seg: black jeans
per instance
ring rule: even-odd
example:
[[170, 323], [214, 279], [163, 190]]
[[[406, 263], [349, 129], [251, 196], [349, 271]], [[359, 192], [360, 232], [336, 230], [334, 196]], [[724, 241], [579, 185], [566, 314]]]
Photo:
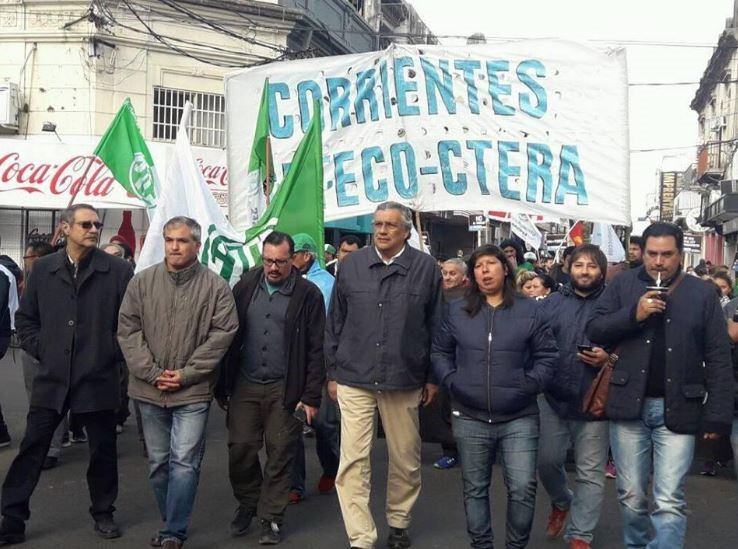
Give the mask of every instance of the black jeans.
[[[63, 418], [63, 414], [51, 409], [32, 406], [28, 412], [26, 431], [18, 454], [11, 464], [2, 487], [2, 500], [1, 511], [5, 523], [18, 530], [23, 530], [25, 521], [30, 517], [29, 500], [38, 482], [54, 431]], [[74, 415], [81, 425], [86, 427], [89, 441], [90, 457], [87, 473], [87, 481], [91, 502], [90, 513], [95, 520], [111, 516], [115, 510], [113, 505], [118, 493], [117, 449], [115, 410], [105, 410]]]

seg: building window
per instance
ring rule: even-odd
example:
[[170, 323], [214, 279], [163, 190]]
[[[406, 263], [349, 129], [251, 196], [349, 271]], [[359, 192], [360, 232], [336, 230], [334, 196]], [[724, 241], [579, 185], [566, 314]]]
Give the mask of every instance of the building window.
[[153, 140], [172, 141], [176, 139], [179, 122], [184, 110], [185, 102], [189, 100], [194, 106], [188, 127], [192, 145], [220, 148], [225, 147], [225, 100], [222, 94], [205, 93], [159, 87], [154, 87], [153, 122]]

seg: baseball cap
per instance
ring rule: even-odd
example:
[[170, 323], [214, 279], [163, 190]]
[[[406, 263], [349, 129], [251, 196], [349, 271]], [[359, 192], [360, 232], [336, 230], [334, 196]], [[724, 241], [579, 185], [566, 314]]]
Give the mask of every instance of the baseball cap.
[[336, 248], [330, 244], [325, 244], [324, 248], [325, 252], [327, 252], [334, 255], [336, 254]]
[[305, 233], [299, 233], [295, 235], [294, 234], [293, 238], [295, 246], [295, 252], [309, 252], [317, 255], [317, 246], [313, 238], [309, 235]]
[[527, 260], [535, 261], [537, 258], [536, 254], [533, 252], [526, 252], [524, 255], [524, 259]]

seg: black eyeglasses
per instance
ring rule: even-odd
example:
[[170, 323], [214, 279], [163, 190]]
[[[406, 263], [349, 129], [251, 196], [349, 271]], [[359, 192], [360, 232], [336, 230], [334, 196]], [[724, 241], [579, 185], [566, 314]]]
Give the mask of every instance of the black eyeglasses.
[[86, 230], [90, 230], [93, 226], [97, 229], [99, 230], [103, 228], [103, 223], [98, 221], [93, 222], [91, 221], [84, 221], [80, 222], [75, 222], [75, 224], [77, 224]]
[[279, 259], [263, 258], [262, 260], [265, 265], [269, 267], [275, 266], [275, 265], [280, 268], [284, 267], [288, 264], [289, 260], [290, 259]]

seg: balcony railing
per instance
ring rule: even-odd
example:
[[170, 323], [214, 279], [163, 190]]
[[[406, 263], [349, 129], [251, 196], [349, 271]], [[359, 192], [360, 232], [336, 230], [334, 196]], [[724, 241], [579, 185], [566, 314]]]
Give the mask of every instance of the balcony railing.
[[708, 225], [718, 225], [735, 218], [738, 217], [738, 193], [731, 193], [723, 195], [718, 199], [706, 206], [702, 211], [701, 224]]
[[708, 143], [701, 146], [698, 152], [696, 174], [698, 181], [704, 181], [705, 176], [714, 179], [721, 179], [728, 159], [729, 150], [726, 144], [720, 143]]

